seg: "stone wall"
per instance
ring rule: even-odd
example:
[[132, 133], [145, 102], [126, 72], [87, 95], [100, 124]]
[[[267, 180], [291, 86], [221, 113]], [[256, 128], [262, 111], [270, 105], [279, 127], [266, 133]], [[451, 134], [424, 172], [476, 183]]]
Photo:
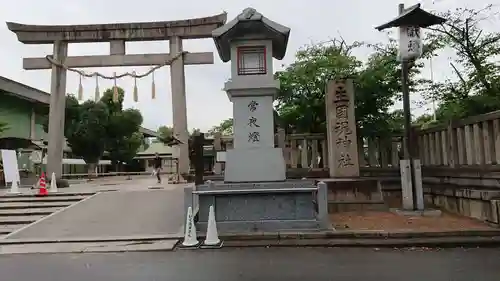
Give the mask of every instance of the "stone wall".
[[[468, 217], [474, 218], [500, 227], [500, 189], [487, 189], [471, 186], [467, 187], [459, 186], [454, 184], [438, 183], [438, 184], [424, 180], [424, 198], [426, 207], [435, 207], [447, 212], [453, 213]], [[389, 207], [401, 207], [401, 188], [399, 180], [395, 178], [390, 179], [386, 178], [380, 180], [381, 187], [385, 203]]]
[[443, 185], [427, 184], [424, 188], [424, 198], [427, 204], [435, 206], [447, 211], [450, 212], [477, 219], [500, 226], [499, 218], [500, 206], [500, 190], [488, 190], [466, 189], [458, 188], [452, 185]]
[[[429, 177], [424, 179], [423, 187], [424, 191], [424, 198], [426, 207], [435, 207], [447, 212], [477, 219], [491, 224], [500, 227], [500, 188], [490, 187], [475, 185], [453, 184], [449, 183], [450, 179], [446, 178]], [[401, 187], [400, 179], [395, 176], [393, 172], [387, 170], [382, 172], [379, 177], [374, 177], [375, 173], [371, 170], [371, 176], [357, 181], [335, 181], [331, 179], [326, 181], [328, 188], [328, 209], [330, 213], [349, 211], [386, 210], [390, 208], [400, 208], [402, 204]], [[477, 180], [468, 182], [477, 183], [481, 181]]]

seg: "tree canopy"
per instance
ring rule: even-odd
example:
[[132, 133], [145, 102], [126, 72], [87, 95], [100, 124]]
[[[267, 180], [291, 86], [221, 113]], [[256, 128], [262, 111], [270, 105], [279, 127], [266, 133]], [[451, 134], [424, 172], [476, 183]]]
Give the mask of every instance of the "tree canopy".
[[[72, 95], [66, 96], [66, 102], [64, 135], [73, 155], [77, 157], [81, 157], [89, 166], [89, 173], [92, 168], [103, 156], [106, 151], [110, 159], [114, 164], [123, 163], [130, 163], [140, 147], [144, 142], [143, 135], [138, 131], [143, 121], [142, 115], [138, 110], [132, 109], [123, 109], [124, 90], [118, 87], [119, 97], [118, 103], [113, 101], [113, 89], [107, 89], [99, 101], [88, 100], [80, 104], [78, 100]], [[48, 119], [47, 117], [44, 126], [45, 133], [48, 131]]]
[[105, 143], [107, 124], [110, 115], [106, 106], [102, 101], [97, 102], [89, 100], [79, 105], [77, 100], [72, 96], [68, 96], [66, 100], [67, 110], [65, 129], [64, 133], [69, 147], [70, 147], [73, 155], [83, 158], [87, 164], [96, 164], [101, 158], [105, 150]]
[[[173, 128], [170, 126], [163, 125], [159, 127], [157, 131], [160, 135], [160, 138], [155, 141], [159, 141], [168, 144], [172, 143], [172, 142], [174, 135]], [[195, 134], [201, 132], [201, 130], [197, 128], [193, 128], [189, 133], [189, 137], [190, 137]]]
[[139, 110], [133, 109], [123, 109], [124, 89], [118, 88], [118, 102], [113, 102], [113, 89], [107, 89], [101, 98], [101, 102], [105, 103], [109, 115], [108, 120], [105, 126], [106, 128], [105, 146], [107, 151], [108, 151], [110, 160], [118, 167], [120, 163], [130, 163], [135, 156], [138, 150], [144, 142], [144, 137], [139, 131], [141, 125], [143, 121], [143, 118]]
[[[395, 103], [401, 99], [401, 69], [397, 54], [397, 43], [393, 38], [383, 43], [373, 44], [362, 42], [349, 43], [340, 38], [336, 38], [324, 43], [305, 46], [296, 53], [295, 61], [283, 70], [275, 74], [281, 86], [275, 107], [288, 132], [303, 133], [324, 133], [326, 129], [325, 122], [325, 95], [326, 83], [332, 78], [353, 78], [355, 86], [355, 101], [357, 126], [360, 134], [365, 136], [378, 135], [401, 131], [403, 127], [403, 110], [394, 110]], [[439, 103], [436, 112], [431, 112], [423, 116], [413, 116], [413, 123], [420, 126], [428, 127], [440, 122], [467, 117], [500, 109], [500, 66], [497, 55], [500, 54], [500, 32], [488, 31], [484, 28], [489, 19], [497, 14], [496, 7], [489, 5], [482, 9], [459, 8], [440, 14], [448, 20], [443, 24], [425, 30], [423, 56], [410, 64], [410, 92], [413, 102], [417, 95], [423, 96], [426, 101], [435, 100]], [[450, 58], [449, 70], [456, 76], [440, 82], [422, 78], [421, 73], [427, 59], [440, 55], [440, 51], [452, 50], [456, 58]], [[225, 134], [232, 134], [232, 119], [227, 119], [211, 129], [208, 133], [221, 132]], [[366, 47], [371, 53], [365, 58], [360, 58], [353, 53], [359, 50], [366, 51]]]
[[[390, 110], [400, 96], [401, 83], [400, 78], [400, 64], [397, 59], [397, 48], [395, 42], [391, 41], [385, 45], [379, 44], [373, 45], [356, 42], [350, 44], [341, 39], [335, 39], [326, 43], [308, 46], [297, 52], [295, 62], [282, 71], [275, 74], [281, 85], [277, 101], [277, 111], [290, 131], [298, 133], [324, 133], [326, 129], [325, 98], [326, 83], [330, 80], [336, 78], [353, 78], [355, 87], [355, 96], [356, 118], [360, 132], [364, 135], [369, 135], [400, 130], [402, 114], [398, 111], [394, 112]], [[412, 90], [415, 89], [420, 81], [414, 78], [419, 74], [423, 64], [414, 64], [410, 72]], [[354, 49], [369, 47], [373, 51], [365, 62], [353, 55]]]
[[441, 15], [449, 20], [442, 25], [429, 28], [433, 31], [428, 37], [439, 43], [441, 48], [447, 48], [452, 50], [456, 58], [450, 62], [450, 66], [456, 78], [433, 83], [426, 93], [428, 97], [437, 99], [440, 103], [436, 113], [438, 121], [446, 121], [485, 113], [500, 109], [500, 97], [498, 93], [500, 86], [500, 67], [497, 56], [500, 52], [500, 33], [496, 31], [487, 31], [485, 27], [490, 17], [495, 17], [497, 11], [494, 6], [489, 5], [482, 9], [456, 8]]
[[208, 135], [213, 135], [216, 133], [220, 133], [223, 135], [232, 135], [233, 133], [233, 118], [229, 118], [224, 120], [218, 125], [214, 126], [208, 131]]

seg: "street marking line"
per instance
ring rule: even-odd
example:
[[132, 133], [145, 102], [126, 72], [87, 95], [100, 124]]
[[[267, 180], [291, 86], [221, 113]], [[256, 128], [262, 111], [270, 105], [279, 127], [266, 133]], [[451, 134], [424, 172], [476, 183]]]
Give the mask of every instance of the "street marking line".
[[64, 211], [69, 209], [98, 195], [101, 192], [98, 192], [82, 200], [70, 205], [63, 208], [57, 211], [34, 222], [16, 230], [7, 235], [2, 238], [0, 238], [0, 240], [5, 239], [7, 239], [20, 232], [43, 221], [57, 214], [64, 212]]

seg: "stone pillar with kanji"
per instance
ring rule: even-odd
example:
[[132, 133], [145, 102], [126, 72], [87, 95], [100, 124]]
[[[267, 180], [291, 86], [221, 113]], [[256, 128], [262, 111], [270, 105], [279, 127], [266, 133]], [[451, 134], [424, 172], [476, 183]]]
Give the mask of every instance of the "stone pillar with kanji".
[[225, 62], [231, 61], [231, 79], [225, 83], [224, 89], [233, 105], [233, 125], [234, 139], [233, 148], [226, 151], [225, 182], [271, 182], [282, 181], [286, 179], [285, 165], [282, 148], [275, 147], [274, 140], [274, 122], [273, 103], [280, 87], [279, 81], [274, 78], [273, 65], [273, 58], [282, 59], [285, 54], [290, 29], [266, 18], [254, 9], [247, 7], [237, 18], [220, 28], [213, 31], [214, 40], [221, 59]]
[[328, 82], [326, 96], [327, 131], [328, 151], [329, 176], [333, 178], [345, 178], [360, 177], [357, 138], [356, 129], [354, 87], [352, 79], [336, 79]]

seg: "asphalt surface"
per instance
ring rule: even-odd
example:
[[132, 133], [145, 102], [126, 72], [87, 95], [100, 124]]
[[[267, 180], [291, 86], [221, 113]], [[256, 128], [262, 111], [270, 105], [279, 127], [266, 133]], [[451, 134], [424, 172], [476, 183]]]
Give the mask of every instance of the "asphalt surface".
[[371, 249], [321, 248], [257, 248], [235, 249], [226, 248], [218, 250], [180, 250], [173, 252], [118, 253], [108, 254], [56, 254], [12, 255], [0, 256], [0, 280], [5, 281], [81, 281], [85, 280], [122, 281], [144, 281], [155, 280], [180, 281], [184, 280], [225, 281], [274, 280], [272, 281], [309, 280], [321, 281], [326, 280], [370, 280], [374, 278], [385, 281], [467, 281], [476, 280], [487, 281], [500, 280], [500, 249]]

